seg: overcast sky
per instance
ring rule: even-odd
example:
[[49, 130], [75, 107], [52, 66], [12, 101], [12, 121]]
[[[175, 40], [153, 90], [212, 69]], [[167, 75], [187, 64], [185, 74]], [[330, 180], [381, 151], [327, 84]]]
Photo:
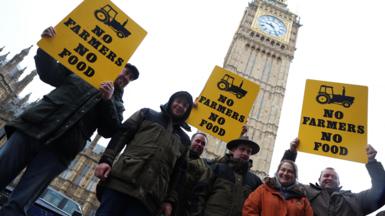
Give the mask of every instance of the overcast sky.
[[[385, 37], [383, 26], [385, 2], [378, 0], [355, 1], [343, 0], [326, 0], [322, 1], [308, 0], [288, 0], [289, 9], [300, 16], [302, 25], [298, 35], [295, 57], [291, 65], [270, 174], [273, 174], [284, 150], [289, 147], [289, 142], [297, 135], [302, 105], [302, 98], [306, 79], [313, 79], [369, 86], [369, 101], [368, 140], [379, 152], [376, 158], [385, 163], [385, 149], [382, 135], [384, 128], [384, 117], [383, 112], [385, 103], [382, 95], [385, 91], [384, 79], [380, 78], [384, 70], [384, 55], [385, 45], [382, 41]], [[194, 97], [198, 96], [215, 65], [222, 66], [226, 54], [249, 0], [197, 0], [193, 1], [175, 0], [152, 1], [134, 0], [117, 0], [113, 2], [149, 33], [129, 61], [138, 67], [141, 73], [139, 80], [130, 84], [125, 92], [126, 117], [138, 109], [144, 107], [158, 108], [159, 104], [164, 103], [173, 92], [180, 90], [188, 90]], [[28, 66], [27, 72], [34, 68], [33, 57], [40, 34], [47, 26], [55, 25], [82, 1], [78, 0], [69, 1], [61, 0], [50, 1], [46, 0], [31, 1], [27, 0], [2, 0], [0, 46], [6, 46], [2, 54], [10, 51], [12, 56], [24, 48], [34, 44], [33, 51], [20, 66]], [[299, 180], [304, 183], [315, 182], [318, 178], [320, 170], [328, 166], [335, 167], [340, 174], [341, 183], [344, 189], [349, 189], [356, 192], [369, 188], [371, 183], [364, 165], [357, 163], [300, 153], [297, 160], [299, 167]], [[38, 98], [51, 89], [37, 78], [23, 93], [33, 92], [32, 99]]]

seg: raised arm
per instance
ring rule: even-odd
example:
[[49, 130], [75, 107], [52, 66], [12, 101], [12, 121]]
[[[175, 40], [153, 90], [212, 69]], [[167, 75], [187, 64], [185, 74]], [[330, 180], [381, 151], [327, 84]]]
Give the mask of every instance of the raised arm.
[[[72, 73], [64, 67], [64, 66], [60, 64], [53, 58], [48, 54], [46, 52], [39, 48], [35, 57], [35, 61], [36, 69], [40, 79], [44, 82], [55, 87], [57, 87], [62, 84], [62, 83], [65, 79], [65, 77]], [[49, 28], [45, 29], [41, 35], [42, 38], [51, 39], [55, 37], [56, 35], [55, 31], [53, 27], [47, 27]]]
[[287, 150], [285, 152], [281, 160], [290, 160], [295, 161], [297, 156], [297, 150], [300, 142], [298, 138], [295, 138], [290, 144], [290, 148]]
[[370, 189], [363, 191], [355, 195], [358, 197], [362, 210], [365, 215], [370, 213], [382, 207], [385, 203], [385, 172], [384, 168], [380, 162], [375, 159], [377, 152], [371, 145], [368, 145], [367, 149], [368, 163], [365, 165], [368, 171], [371, 179], [372, 185]]

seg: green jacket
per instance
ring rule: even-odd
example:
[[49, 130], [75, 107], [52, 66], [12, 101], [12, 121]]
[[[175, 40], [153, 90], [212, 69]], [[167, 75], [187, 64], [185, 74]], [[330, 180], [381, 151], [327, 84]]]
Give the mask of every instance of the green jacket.
[[178, 200], [177, 207], [173, 214], [176, 216], [183, 216], [190, 215], [191, 207], [193, 200], [193, 195], [194, 189], [199, 183], [204, 181], [208, 179], [212, 174], [211, 170], [206, 160], [196, 156], [190, 151], [189, 157], [187, 165], [187, 171], [185, 177], [185, 181], [184, 185], [178, 193]]
[[196, 189], [197, 202], [195, 206], [192, 207], [192, 215], [198, 216], [241, 216], [243, 204], [248, 195], [258, 187], [262, 182], [259, 177], [249, 171], [249, 162], [244, 162], [232, 159], [231, 155], [227, 155], [216, 163], [212, 165], [212, 169], [213, 175], [207, 180], [206, 184], [200, 184]]
[[[161, 205], [164, 201], [174, 203], [178, 200], [176, 192], [179, 188], [179, 180], [184, 173], [186, 168], [187, 154], [190, 144], [190, 140], [186, 133], [182, 130], [182, 126], [187, 127], [184, 122], [185, 119], [179, 122], [173, 122], [166, 106], [162, 106], [162, 112], [157, 112], [147, 108], [139, 110], [123, 123], [123, 127], [111, 140], [100, 161], [113, 164], [111, 173], [109, 177], [106, 181], [100, 182], [97, 194], [102, 195], [102, 188], [106, 187], [131, 196], [142, 202], [152, 214], [156, 214], [159, 210]], [[124, 147], [126, 147], [124, 151], [114, 163], [115, 158]]]

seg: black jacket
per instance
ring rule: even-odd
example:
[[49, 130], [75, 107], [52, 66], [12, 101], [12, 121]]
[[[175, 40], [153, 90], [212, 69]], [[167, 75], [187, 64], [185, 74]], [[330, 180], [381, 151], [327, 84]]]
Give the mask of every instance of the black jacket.
[[8, 138], [16, 129], [36, 139], [49, 146], [60, 145], [66, 145], [66, 139], [70, 136], [77, 138], [71, 139], [72, 145], [62, 149], [65, 151], [59, 153], [71, 158], [83, 148], [86, 140], [90, 137], [97, 128], [99, 134], [105, 137], [111, 137], [119, 127], [122, 120], [122, 113], [124, 109], [122, 98], [123, 93], [122, 89], [115, 88], [113, 99], [106, 101], [101, 99], [99, 91], [58, 63], [50, 56], [42, 50], [38, 49], [35, 59], [37, 72], [41, 80], [55, 87], [57, 87], [42, 98], [42, 99], [32, 104], [19, 116], [5, 126]]

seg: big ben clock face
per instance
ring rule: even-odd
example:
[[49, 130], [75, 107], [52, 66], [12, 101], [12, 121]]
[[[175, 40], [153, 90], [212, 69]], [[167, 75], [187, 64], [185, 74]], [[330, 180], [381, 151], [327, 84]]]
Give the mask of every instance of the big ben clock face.
[[271, 15], [263, 15], [258, 18], [258, 27], [264, 32], [268, 34], [273, 36], [280, 37], [284, 35], [287, 31], [287, 29], [283, 21], [282, 21], [276, 17]]

